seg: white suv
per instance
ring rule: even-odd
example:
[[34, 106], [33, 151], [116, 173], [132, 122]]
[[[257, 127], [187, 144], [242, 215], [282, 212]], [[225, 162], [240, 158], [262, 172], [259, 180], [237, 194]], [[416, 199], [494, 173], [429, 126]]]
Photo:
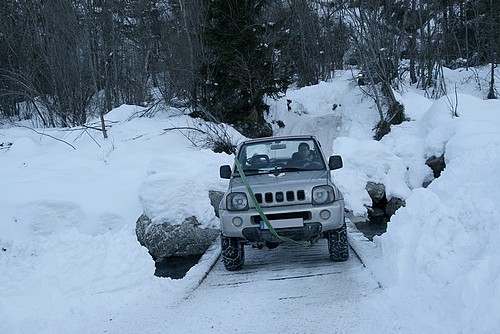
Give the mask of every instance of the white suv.
[[222, 200], [219, 208], [223, 262], [227, 270], [240, 270], [244, 264], [244, 245], [250, 244], [259, 248], [273, 248], [284, 242], [292, 243], [315, 242], [322, 237], [326, 237], [331, 261], [346, 261], [350, 255], [344, 216], [344, 202], [342, 194], [332, 181], [330, 171], [343, 167], [341, 156], [331, 156], [327, 164], [319, 143], [313, 136], [288, 136], [280, 137], [264, 138], [246, 141], [239, 145], [234, 168], [226, 165], [220, 167], [220, 177], [230, 179], [229, 186]]

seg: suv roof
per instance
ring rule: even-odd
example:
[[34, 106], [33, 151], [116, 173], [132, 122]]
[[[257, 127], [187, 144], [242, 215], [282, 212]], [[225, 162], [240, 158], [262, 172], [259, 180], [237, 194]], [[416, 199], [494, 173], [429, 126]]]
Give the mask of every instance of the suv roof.
[[279, 140], [301, 139], [312, 139], [318, 142], [319, 144], [319, 142], [315, 136], [309, 135], [287, 135], [287, 136], [267, 137], [252, 139], [246, 140], [240, 144], [254, 143], [270, 141]]

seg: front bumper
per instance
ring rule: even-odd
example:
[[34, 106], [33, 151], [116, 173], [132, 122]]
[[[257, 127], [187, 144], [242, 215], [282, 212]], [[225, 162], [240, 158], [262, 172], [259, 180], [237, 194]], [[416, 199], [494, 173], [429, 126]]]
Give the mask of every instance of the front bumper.
[[[303, 220], [303, 226], [290, 228], [286, 227], [282, 228], [275, 228], [276, 232], [280, 235], [289, 237], [295, 240], [308, 240], [313, 239], [324, 232], [340, 228], [344, 223], [344, 202], [342, 199], [326, 205], [299, 205], [263, 208], [264, 213], [271, 223], [275, 220], [295, 219], [299, 218]], [[223, 235], [229, 237], [245, 238], [250, 241], [274, 241], [275, 237], [271, 235], [270, 231], [260, 226], [261, 219], [255, 207], [245, 211], [229, 211], [221, 208], [220, 213], [220, 228]]]

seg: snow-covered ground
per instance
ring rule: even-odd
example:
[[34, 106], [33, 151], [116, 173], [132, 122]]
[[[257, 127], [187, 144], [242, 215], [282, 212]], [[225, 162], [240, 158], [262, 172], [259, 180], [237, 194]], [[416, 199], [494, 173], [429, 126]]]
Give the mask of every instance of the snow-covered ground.
[[[214, 258], [205, 259], [180, 280], [154, 277], [154, 264], [146, 249], [137, 244], [134, 222], [144, 210], [157, 221], [167, 219], [173, 223], [195, 214], [204, 226], [216, 226], [218, 222], [208, 199], [208, 190], [225, 190], [226, 181], [218, 178], [218, 166], [232, 163], [232, 157], [192, 145], [193, 136], [185, 132], [163, 130], [176, 126], [193, 125], [193, 120], [175, 110], [161, 110], [152, 118], [133, 117], [142, 108], [122, 105], [105, 116], [111, 126], [107, 141], [97, 131], [86, 129], [38, 129], [4, 126], [0, 131], [0, 162], [2, 174], [0, 186], [0, 333], [94, 333], [112, 318], [115, 309], [146, 297], [155, 305], [173, 305], [195, 287]], [[374, 239], [362, 258], [383, 288], [366, 301], [365, 309], [383, 308], [394, 311], [373, 324], [372, 332], [388, 327], [385, 321], [420, 321], [429, 333], [495, 333], [500, 331], [500, 159], [500, 101], [485, 100], [484, 81], [488, 74], [486, 69], [475, 72], [460, 70], [444, 72], [450, 86], [458, 90], [436, 101], [425, 98], [425, 94], [408, 87], [398, 96], [411, 120], [393, 128], [379, 143], [370, 138], [379, 113], [353, 80], [350, 72], [341, 73], [333, 82], [289, 91], [286, 97], [271, 104], [269, 120], [283, 120], [285, 127], [280, 129], [275, 125], [278, 134], [314, 134], [320, 139], [326, 154], [342, 154], [345, 168], [333, 173], [335, 180], [344, 193], [347, 208], [357, 215], [364, 215], [370, 199], [364, 188], [368, 180], [386, 184], [388, 195], [405, 198], [408, 204], [393, 216], [385, 234]], [[432, 172], [425, 164], [425, 159], [445, 153], [446, 170], [424, 190], [421, 184], [432, 179]], [[235, 141], [243, 140], [240, 135], [228, 129]], [[263, 311], [258, 321], [271, 321]], [[217, 301], [210, 300], [207, 307], [216, 308]], [[287, 99], [291, 99], [292, 111], [287, 111]], [[130, 328], [122, 327], [120, 333], [130, 333]], [[452, 117], [455, 106], [459, 117]]]

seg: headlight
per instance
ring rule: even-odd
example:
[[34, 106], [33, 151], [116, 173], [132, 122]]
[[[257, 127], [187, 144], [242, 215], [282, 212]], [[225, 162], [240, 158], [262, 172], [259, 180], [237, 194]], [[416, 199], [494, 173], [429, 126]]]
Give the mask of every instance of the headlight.
[[332, 187], [330, 186], [317, 186], [319, 187], [314, 187], [312, 191], [312, 203], [315, 204], [324, 204], [332, 202], [335, 200], [334, 191]]
[[226, 200], [226, 205], [228, 210], [232, 211], [236, 211], [247, 210], [248, 208], [248, 201], [247, 197], [245, 193], [235, 192], [236, 193], [231, 193], [227, 195]]

